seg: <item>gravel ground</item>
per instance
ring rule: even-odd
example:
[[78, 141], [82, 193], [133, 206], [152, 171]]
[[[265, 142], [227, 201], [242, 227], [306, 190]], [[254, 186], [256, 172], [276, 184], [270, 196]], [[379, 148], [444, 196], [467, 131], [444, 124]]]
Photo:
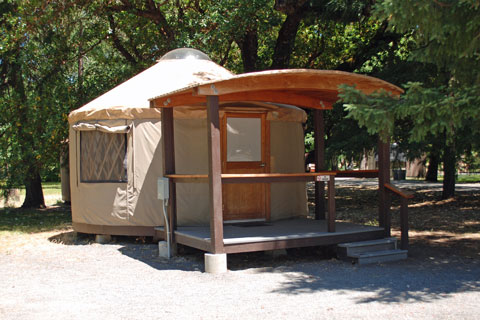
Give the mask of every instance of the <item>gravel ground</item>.
[[15, 241], [15, 246], [2, 246], [0, 253], [0, 319], [164, 319], [317, 319], [327, 317], [331, 319], [478, 319], [480, 295], [480, 260], [440, 254], [413, 246], [409, 260], [385, 264], [358, 266], [334, 259], [320, 259], [318, 250], [309, 249], [292, 253], [288, 256], [274, 257], [263, 253], [229, 255], [228, 262], [230, 271], [225, 274], [217, 275], [203, 273], [202, 253], [191, 250], [169, 261], [158, 258], [156, 245], [136, 243], [133, 239], [119, 238], [115, 243], [103, 245], [92, 243], [90, 237], [73, 241], [73, 231], [32, 234], [23, 241]]
[[[159, 259], [157, 246], [131, 238], [117, 238], [110, 244], [96, 244], [87, 236], [75, 238], [71, 229], [29, 235], [9, 233], [0, 237], [0, 319], [252, 319], [386, 319], [478, 319], [480, 310], [480, 254], [476, 252], [463, 253], [459, 248], [439, 241], [464, 236], [476, 243], [480, 241], [478, 235], [451, 234], [443, 232], [441, 236], [424, 232], [419, 236], [412, 232], [410, 255], [406, 261], [360, 266], [333, 259], [328, 251], [312, 248], [291, 251], [288, 256], [274, 256], [262, 253], [228, 255], [229, 272], [219, 275], [203, 274], [203, 256], [201, 252], [186, 248], [179, 257], [169, 260]], [[426, 187], [420, 182], [404, 182], [403, 188]], [[461, 185], [464, 191], [478, 190], [479, 184]], [[440, 183], [427, 188], [441, 188]], [[365, 179], [362, 184], [376, 183]], [[347, 180], [342, 184], [355, 183]]]

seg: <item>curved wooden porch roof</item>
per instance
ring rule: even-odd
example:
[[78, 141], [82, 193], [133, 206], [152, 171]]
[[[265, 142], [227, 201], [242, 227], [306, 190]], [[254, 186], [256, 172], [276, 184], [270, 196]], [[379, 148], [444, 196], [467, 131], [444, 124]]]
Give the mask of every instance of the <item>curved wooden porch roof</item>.
[[339, 84], [352, 85], [366, 94], [369, 94], [382, 89], [394, 95], [399, 95], [404, 91], [400, 88], [380, 79], [368, 76], [340, 71], [300, 69], [285, 69], [247, 73], [224, 79], [211, 81], [190, 86], [155, 97], [150, 99], [152, 107], [161, 108], [200, 104], [205, 102], [205, 96], [219, 96], [219, 102], [242, 101], [257, 101], [286, 104], [315, 109], [331, 109], [332, 105], [338, 100]]

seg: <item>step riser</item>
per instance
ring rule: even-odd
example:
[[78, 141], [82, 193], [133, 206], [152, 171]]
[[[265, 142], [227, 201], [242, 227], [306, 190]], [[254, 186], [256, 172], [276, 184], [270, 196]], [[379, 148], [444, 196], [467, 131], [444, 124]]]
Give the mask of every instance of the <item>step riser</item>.
[[395, 238], [386, 238], [384, 239], [374, 240], [350, 243], [339, 244], [337, 247], [337, 251], [338, 257], [349, 260], [360, 265], [403, 260], [407, 258], [408, 254], [407, 250], [399, 250], [397, 247], [397, 242]]
[[354, 258], [353, 261], [358, 264], [361, 265], [371, 264], [376, 263], [381, 263], [385, 262], [398, 261], [407, 259], [407, 253], [402, 252], [402, 253], [395, 254], [383, 256], [364, 257]]
[[393, 250], [397, 249], [396, 244], [395, 242], [388, 242], [390, 243], [386, 243], [374, 245], [352, 247], [342, 248], [338, 248], [341, 255], [348, 256], [354, 255], [366, 252], [382, 251], [389, 250]]

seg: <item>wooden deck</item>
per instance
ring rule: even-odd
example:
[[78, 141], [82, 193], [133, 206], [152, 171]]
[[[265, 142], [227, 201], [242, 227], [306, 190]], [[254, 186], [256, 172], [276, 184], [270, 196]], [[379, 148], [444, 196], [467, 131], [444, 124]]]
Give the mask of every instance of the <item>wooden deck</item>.
[[[271, 222], [256, 222], [237, 224], [225, 224], [224, 229], [223, 242], [226, 253], [236, 253], [279, 249], [323, 245], [330, 245], [347, 242], [378, 239], [384, 237], [385, 233], [383, 228], [342, 222], [335, 222], [335, 232], [328, 232], [327, 227], [327, 221], [323, 220], [303, 219], [294, 219]], [[210, 228], [207, 226], [201, 227], [178, 227], [175, 233], [175, 238], [177, 243], [207, 251], [211, 250]], [[158, 228], [159, 232], [164, 228]]]

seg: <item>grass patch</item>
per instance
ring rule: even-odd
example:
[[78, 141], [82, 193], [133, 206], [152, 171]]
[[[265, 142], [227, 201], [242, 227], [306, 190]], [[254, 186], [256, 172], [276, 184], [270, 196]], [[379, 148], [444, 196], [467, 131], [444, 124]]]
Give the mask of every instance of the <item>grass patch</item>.
[[[456, 183], [480, 183], [480, 174], [471, 174], [467, 175], [457, 175], [456, 178]], [[442, 182], [444, 178], [444, 176], [443, 175], [439, 175], [438, 178], [438, 182]]]
[[[480, 174], [470, 174], [466, 175], [458, 175], [456, 178], [456, 183], [480, 183]], [[426, 180], [423, 178], [407, 177], [407, 180], [424, 181]], [[438, 182], [442, 182], [444, 177], [443, 175], [439, 175], [438, 178]]]
[[[57, 195], [61, 196], [61, 183], [59, 182], [44, 182], [42, 183], [42, 187], [44, 194], [45, 195]], [[24, 191], [23, 187], [22, 190]]]
[[[71, 226], [71, 207], [61, 204], [61, 182], [47, 182], [42, 184], [46, 204], [48, 207], [44, 209], [25, 209], [19, 208], [23, 202], [25, 195], [25, 189], [20, 187], [18, 199], [10, 199], [8, 206], [4, 208], [0, 208], [0, 236], [8, 234], [36, 233], [56, 230], [65, 229]], [[4, 199], [1, 199], [3, 204]]]
[[479, 183], [480, 181], [480, 174], [473, 174], [469, 175], [460, 175], [456, 178], [456, 182], [459, 183]]
[[[61, 182], [43, 182], [42, 187], [44, 195], [45, 203], [47, 206], [51, 206], [60, 204], [62, 203]], [[21, 206], [25, 198], [25, 187], [21, 187], [16, 189], [20, 192], [12, 198], [8, 199], [7, 203], [0, 193], [0, 208], [5, 207], [17, 208]]]
[[0, 209], [0, 234], [13, 232], [18, 233], [36, 233], [68, 228], [71, 224], [71, 212], [69, 207], [65, 206], [57, 206], [44, 209], [31, 209], [9, 208]]

